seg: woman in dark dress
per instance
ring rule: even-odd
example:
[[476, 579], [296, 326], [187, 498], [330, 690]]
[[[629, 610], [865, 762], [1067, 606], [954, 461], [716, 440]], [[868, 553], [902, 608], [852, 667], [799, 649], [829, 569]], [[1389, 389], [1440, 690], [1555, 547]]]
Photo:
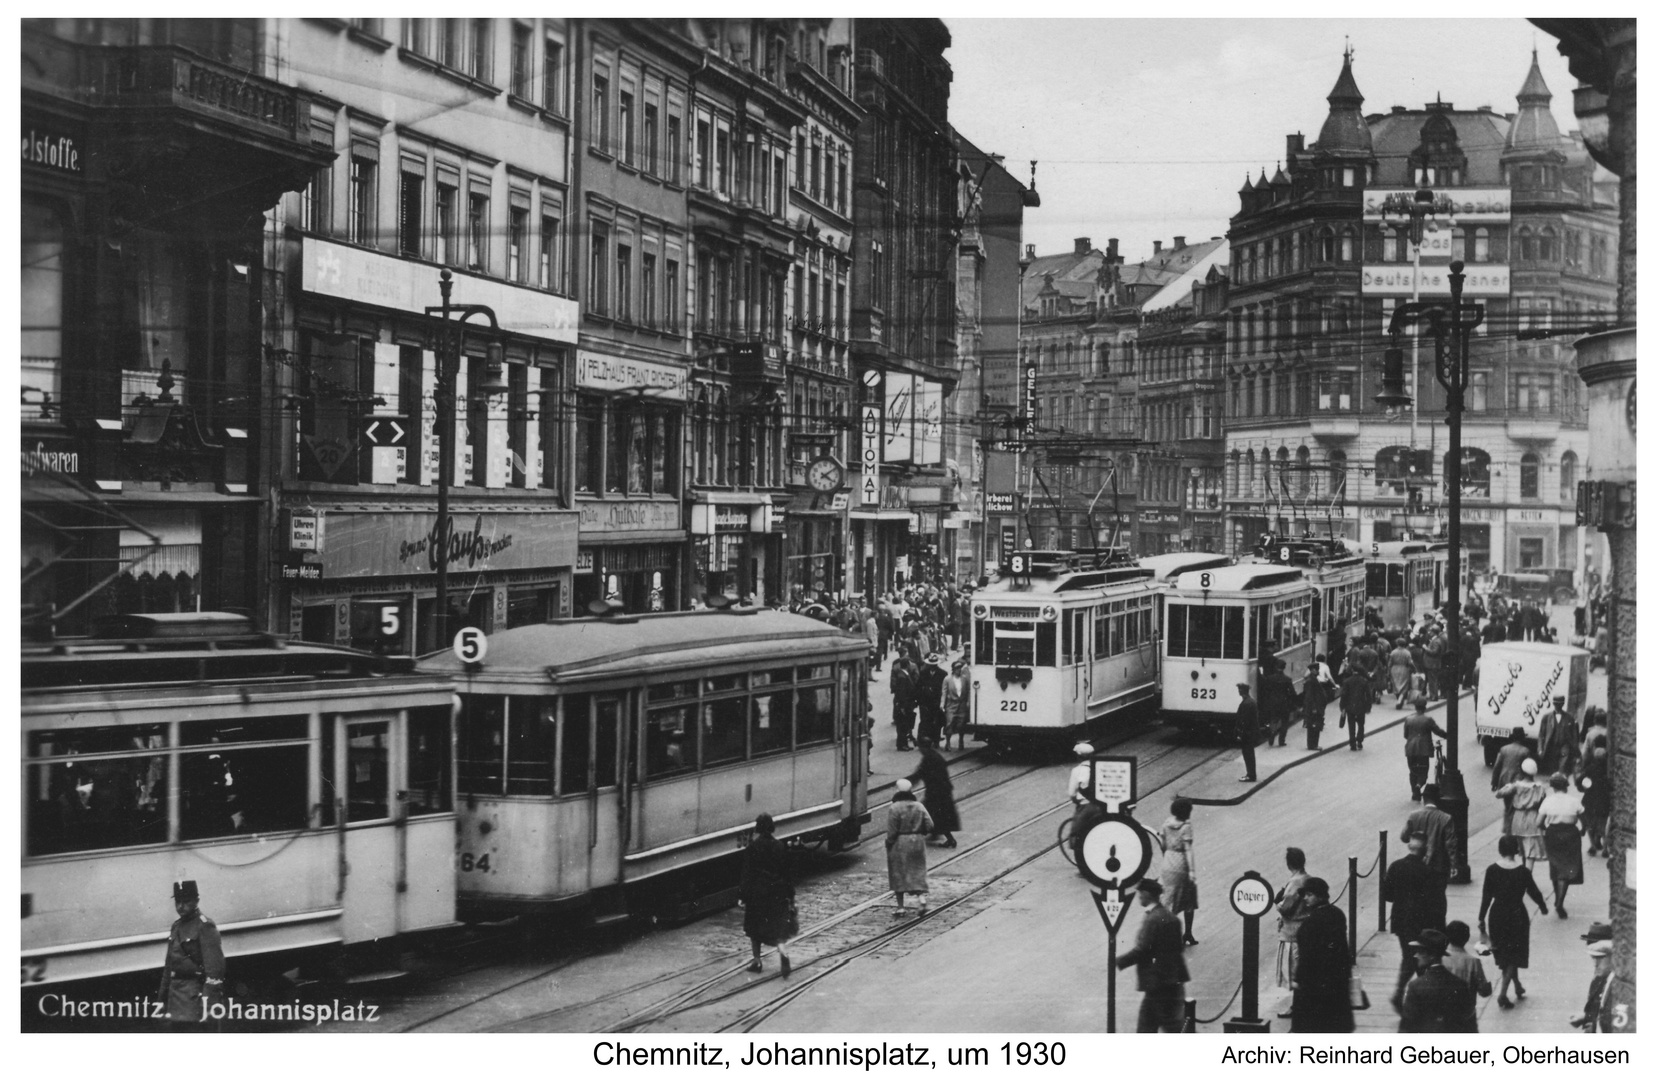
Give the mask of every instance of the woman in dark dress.
[[931, 738], [924, 736], [918, 740], [921, 758], [916, 770], [907, 778], [914, 784], [921, 784], [924, 789], [922, 803], [933, 823], [933, 836], [942, 836], [942, 847], [955, 848], [958, 844], [952, 834], [962, 828], [953, 795], [953, 785], [949, 775], [947, 763]]
[[1297, 931], [1296, 964], [1292, 979], [1291, 1033], [1349, 1033], [1355, 1030], [1350, 989], [1352, 966], [1346, 920], [1340, 909], [1329, 904], [1329, 884], [1322, 878], [1308, 878], [1301, 886], [1302, 903], [1310, 910]]
[[1504, 1009], [1512, 1008], [1513, 1002], [1507, 996], [1508, 985], [1512, 982], [1517, 998], [1525, 998], [1525, 990], [1518, 977], [1518, 969], [1528, 967], [1530, 920], [1523, 902], [1528, 895], [1544, 915], [1548, 915], [1548, 907], [1521, 853], [1521, 841], [1514, 835], [1500, 837], [1498, 844], [1499, 859], [1486, 869], [1479, 918], [1479, 928], [1489, 938], [1494, 963], [1501, 971], [1497, 1004]]
[[797, 931], [793, 887], [789, 870], [787, 849], [774, 837], [774, 821], [769, 813], [761, 813], [755, 821], [755, 836], [746, 849], [740, 886], [740, 897], [744, 906], [744, 932], [752, 941], [753, 959], [747, 970], [757, 972], [762, 969], [761, 952], [763, 945], [775, 946], [778, 950], [782, 975], [789, 976], [792, 964], [783, 946]]

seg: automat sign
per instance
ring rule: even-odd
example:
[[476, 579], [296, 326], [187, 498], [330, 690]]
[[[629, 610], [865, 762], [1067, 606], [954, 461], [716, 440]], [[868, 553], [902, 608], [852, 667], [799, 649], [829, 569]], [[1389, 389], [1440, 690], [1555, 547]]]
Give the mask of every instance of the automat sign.
[[879, 505], [880, 493], [878, 478], [881, 455], [882, 423], [880, 406], [866, 403], [862, 406], [861, 427], [861, 461], [860, 500], [862, 505]]

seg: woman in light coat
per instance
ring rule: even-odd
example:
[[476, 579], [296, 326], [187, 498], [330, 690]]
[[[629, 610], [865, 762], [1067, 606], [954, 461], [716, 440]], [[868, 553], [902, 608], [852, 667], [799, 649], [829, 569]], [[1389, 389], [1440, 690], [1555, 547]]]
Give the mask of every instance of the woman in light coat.
[[1508, 799], [1513, 811], [1509, 833], [1520, 840], [1523, 857], [1528, 866], [1548, 857], [1543, 842], [1543, 832], [1538, 810], [1549, 789], [1536, 779], [1538, 770], [1537, 761], [1535, 757], [1526, 759], [1521, 763], [1522, 777], [1498, 789], [1495, 796]]
[[893, 914], [894, 918], [904, 917], [906, 892], [916, 896], [918, 914], [925, 914], [927, 909], [926, 839], [935, 829], [927, 810], [916, 801], [910, 780], [900, 779], [888, 810], [886, 846], [890, 887], [894, 893], [897, 907]]

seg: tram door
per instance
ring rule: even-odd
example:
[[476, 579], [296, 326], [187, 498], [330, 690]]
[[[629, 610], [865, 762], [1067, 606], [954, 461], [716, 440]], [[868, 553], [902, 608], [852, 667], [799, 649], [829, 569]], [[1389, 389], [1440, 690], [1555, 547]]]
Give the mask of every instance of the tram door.
[[[401, 933], [403, 927], [402, 908], [408, 864], [406, 805], [395, 777], [401, 763], [395, 751], [395, 735], [402, 723], [395, 712], [336, 715], [325, 719], [323, 770], [333, 777], [333, 797], [330, 801], [338, 851], [336, 901], [342, 903], [349, 924], [342, 927], [348, 941]], [[390, 820], [395, 828], [355, 829], [349, 825]]]
[[619, 778], [622, 720], [624, 713], [622, 693], [595, 694], [593, 707], [594, 735], [592, 762], [592, 779], [589, 789], [589, 887], [600, 887], [617, 884], [621, 879], [624, 827], [623, 823], [624, 805]]

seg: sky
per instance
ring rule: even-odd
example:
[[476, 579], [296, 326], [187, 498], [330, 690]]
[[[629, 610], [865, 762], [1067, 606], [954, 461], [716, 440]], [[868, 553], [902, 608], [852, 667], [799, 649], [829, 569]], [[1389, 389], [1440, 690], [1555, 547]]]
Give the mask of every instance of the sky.
[[1070, 251], [1075, 237], [1088, 237], [1103, 251], [1110, 236], [1120, 238], [1120, 252], [1130, 264], [1151, 254], [1153, 241], [1185, 236], [1190, 243], [1225, 234], [1245, 176], [1271, 175], [1284, 156], [1286, 135], [1301, 131], [1312, 144], [1329, 110], [1326, 99], [1340, 72], [1344, 42], [1351, 42], [1364, 113], [1386, 112], [1395, 104], [1417, 109], [1438, 98], [1464, 109], [1487, 105], [1512, 114], [1535, 47], [1561, 131], [1574, 130], [1571, 77], [1554, 39], [1521, 19], [991, 19], [946, 17], [954, 41], [946, 56], [953, 70], [949, 110], [952, 125], [983, 150], [1004, 155], [1007, 169], [1028, 184], [1032, 158], [1042, 206], [1025, 212], [1023, 239], [1042, 255]]

